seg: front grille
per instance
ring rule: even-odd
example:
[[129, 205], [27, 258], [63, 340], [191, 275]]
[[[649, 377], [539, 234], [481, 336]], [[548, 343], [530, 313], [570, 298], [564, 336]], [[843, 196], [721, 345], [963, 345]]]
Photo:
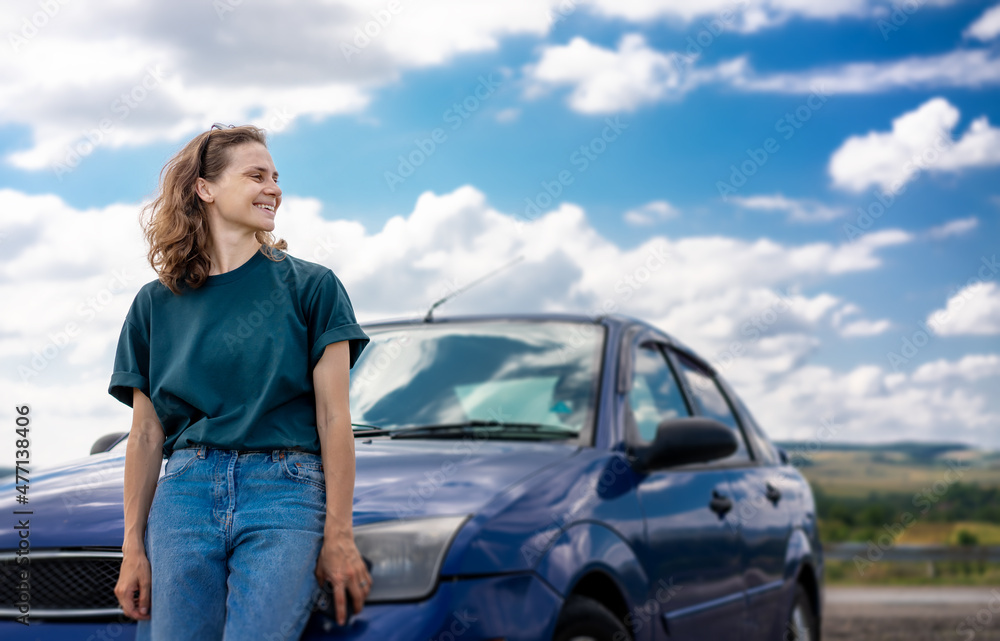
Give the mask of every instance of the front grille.
[[0, 553], [0, 617], [7, 618], [22, 616], [17, 607], [21, 569], [27, 568], [29, 572], [30, 616], [34, 618], [48, 618], [115, 615], [121, 612], [114, 590], [119, 575], [122, 558], [121, 551], [73, 550], [32, 551], [28, 554], [30, 565], [17, 565], [17, 556], [12, 553]]

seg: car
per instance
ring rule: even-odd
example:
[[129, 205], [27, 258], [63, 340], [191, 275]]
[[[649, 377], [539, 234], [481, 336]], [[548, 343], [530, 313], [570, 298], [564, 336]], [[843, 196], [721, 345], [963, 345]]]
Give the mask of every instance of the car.
[[[465, 639], [651, 641], [655, 639], [819, 639], [822, 610], [823, 561], [813, 497], [807, 482], [762, 430], [745, 405], [711, 365], [678, 340], [650, 324], [626, 315], [494, 314], [396, 319], [362, 325], [371, 340], [350, 373], [350, 402], [356, 440], [356, 480], [353, 515], [356, 544], [371, 568], [373, 588], [362, 612], [338, 627], [325, 594], [319, 594], [302, 639]], [[46, 470], [31, 468], [29, 504], [18, 504], [13, 480], [0, 490], [0, 514], [30, 508], [30, 527], [0, 529], [3, 576], [0, 639], [131, 639], [136, 625], [122, 614], [113, 592], [122, 555], [124, 433], [95, 444], [96, 455]], [[311, 574], [313, 559], [283, 559], [282, 563]]]

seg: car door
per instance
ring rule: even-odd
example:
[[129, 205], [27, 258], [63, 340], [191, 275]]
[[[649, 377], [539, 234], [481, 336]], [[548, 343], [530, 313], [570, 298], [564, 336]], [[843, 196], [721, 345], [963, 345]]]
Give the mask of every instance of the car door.
[[[696, 412], [730, 426], [737, 434], [742, 449], [728, 459], [732, 464], [727, 471], [734, 505], [732, 512], [733, 522], [738, 530], [741, 543], [741, 571], [747, 596], [748, 617], [745, 638], [769, 639], [778, 637], [785, 610], [783, 585], [785, 553], [791, 529], [791, 518], [788, 499], [783, 500], [784, 479], [777, 466], [775, 454], [758, 447], [758, 439], [746, 439], [755, 426], [744, 424], [752, 419], [729, 387], [709, 369], [684, 353], [674, 352], [673, 357], [694, 402]], [[748, 442], [756, 444], [753, 448], [747, 449]]]
[[784, 625], [793, 587], [785, 585], [785, 560], [792, 531], [793, 515], [799, 508], [797, 485], [798, 481], [788, 475], [788, 468], [782, 466], [779, 454], [763, 433], [746, 407], [725, 381], [716, 377], [753, 448], [757, 464], [730, 472], [736, 506], [734, 510], [740, 522], [744, 559], [744, 577], [747, 590], [750, 619], [756, 638], [765, 639], [780, 638], [784, 632]]
[[[637, 491], [645, 522], [644, 544], [636, 552], [650, 580], [650, 589], [646, 606], [638, 615], [655, 628], [655, 638], [674, 641], [682, 639], [740, 639], [745, 612], [738, 529], [731, 521], [731, 489], [725, 468], [708, 463], [653, 471], [639, 478]], [[626, 440], [633, 447], [641, 447], [654, 439], [657, 425], [661, 420], [691, 416], [690, 402], [683, 391], [661, 345], [655, 342], [641, 342], [632, 347], [631, 374], [624, 409]]]

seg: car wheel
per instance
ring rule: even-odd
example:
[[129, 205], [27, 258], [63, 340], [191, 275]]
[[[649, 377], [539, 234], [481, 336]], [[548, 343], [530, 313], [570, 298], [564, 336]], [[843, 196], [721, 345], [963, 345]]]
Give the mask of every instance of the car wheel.
[[816, 631], [816, 618], [808, 595], [802, 585], [798, 584], [796, 588], [796, 596], [786, 627], [784, 637], [784, 641], [814, 641], [818, 638]]
[[566, 600], [557, 622], [553, 641], [621, 641], [625, 639], [630, 639], [630, 635], [621, 621], [616, 618], [614, 614], [597, 601], [588, 597], [575, 595]]

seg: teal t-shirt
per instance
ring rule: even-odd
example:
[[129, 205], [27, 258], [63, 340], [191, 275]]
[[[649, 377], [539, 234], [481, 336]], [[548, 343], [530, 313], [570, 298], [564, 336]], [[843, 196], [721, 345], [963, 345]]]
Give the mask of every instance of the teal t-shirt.
[[181, 285], [182, 294], [176, 295], [156, 279], [139, 290], [125, 319], [119, 340], [108, 393], [131, 408], [134, 388], [139, 388], [151, 401], [165, 432], [164, 457], [176, 449], [200, 445], [235, 450], [295, 449], [320, 453], [312, 372], [328, 344], [348, 340], [351, 368], [370, 340], [358, 324], [348, 295], [339, 278], [328, 268], [275, 250], [278, 262], [259, 251], [245, 263], [232, 271], [212, 276], [197, 290]]

